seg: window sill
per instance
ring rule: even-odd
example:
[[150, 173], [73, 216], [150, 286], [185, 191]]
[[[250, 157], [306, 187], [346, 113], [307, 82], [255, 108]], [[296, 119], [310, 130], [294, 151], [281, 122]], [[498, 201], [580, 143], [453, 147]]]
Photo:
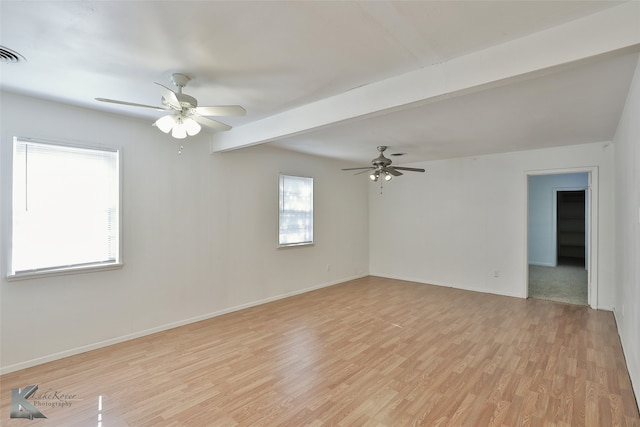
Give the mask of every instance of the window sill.
[[58, 268], [46, 270], [26, 272], [23, 272], [7, 275], [7, 281], [17, 281], [64, 275], [87, 273], [119, 269], [123, 268], [124, 263], [112, 263], [114, 264], [87, 266]]
[[315, 242], [301, 242], [303, 243], [286, 244], [278, 245], [277, 248], [280, 249], [293, 248], [297, 247], [314, 246], [315, 244]]

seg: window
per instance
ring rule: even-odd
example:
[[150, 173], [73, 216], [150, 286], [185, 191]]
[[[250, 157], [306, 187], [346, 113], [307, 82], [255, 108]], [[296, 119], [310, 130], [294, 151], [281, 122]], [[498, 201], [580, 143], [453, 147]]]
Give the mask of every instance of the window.
[[12, 205], [12, 232], [10, 268], [9, 278], [55, 272], [65, 272], [90, 268], [120, 266], [120, 188], [119, 151], [115, 150], [63, 145], [18, 138], [14, 138], [13, 154]]
[[280, 175], [279, 182], [279, 246], [288, 246], [309, 244], [313, 244], [313, 178], [292, 176], [284, 175]]

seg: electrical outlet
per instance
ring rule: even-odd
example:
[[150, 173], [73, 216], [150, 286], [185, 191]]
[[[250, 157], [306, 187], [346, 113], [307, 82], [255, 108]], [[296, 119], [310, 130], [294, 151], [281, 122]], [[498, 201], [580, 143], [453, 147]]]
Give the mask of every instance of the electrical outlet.
[[326, 265], [326, 270], [329, 271], [331, 270], [331, 265], [329, 264]]
[[496, 278], [500, 277], [500, 272], [499, 270], [495, 270], [494, 273], [494, 277]]

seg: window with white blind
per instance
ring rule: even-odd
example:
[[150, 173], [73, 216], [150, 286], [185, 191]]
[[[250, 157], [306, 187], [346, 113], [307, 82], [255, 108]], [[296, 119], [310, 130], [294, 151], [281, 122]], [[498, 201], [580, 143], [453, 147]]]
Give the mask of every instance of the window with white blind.
[[34, 275], [119, 267], [121, 263], [120, 252], [120, 157], [119, 150], [65, 145], [19, 138], [14, 138], [12, 188], [12, 228], [9, 278], [17, 278]]
[[288, 246], [313, 244], [313, 178], [284, 175], [280, 175], [279, 180], [279, 247]]

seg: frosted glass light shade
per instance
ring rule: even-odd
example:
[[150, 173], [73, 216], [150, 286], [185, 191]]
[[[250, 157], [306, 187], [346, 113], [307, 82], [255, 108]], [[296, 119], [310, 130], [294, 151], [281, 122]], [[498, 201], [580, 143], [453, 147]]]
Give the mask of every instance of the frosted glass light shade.
[[201, 128], [200, 124], [195, 121], [195, 120], [191, 118], [188, 118], [184, 120], [183, 124], [186, 131], [189, 136], [193, 136], [199, 133], [201, 129]]
[[177, 139], [183, 139], [187, 137], [187, 131], [184, 126], [184, 124], [181, 117], [177, 117], [176, 119], [176, 123], [173, 127], [173, 129], [171, 132], [171, 136]]
[[176, 138], [177, 139], [182, 139], [186, 138], [187, 134], [186, 130], [183, 124], [179, 122], [173, 127], [172, 133], [172, 137]]
[[166, 115], [157, 120], [154, 124], [163, 132], [166, 133], [170, 132], [176, 123], [176, 121], [173, 115]]

